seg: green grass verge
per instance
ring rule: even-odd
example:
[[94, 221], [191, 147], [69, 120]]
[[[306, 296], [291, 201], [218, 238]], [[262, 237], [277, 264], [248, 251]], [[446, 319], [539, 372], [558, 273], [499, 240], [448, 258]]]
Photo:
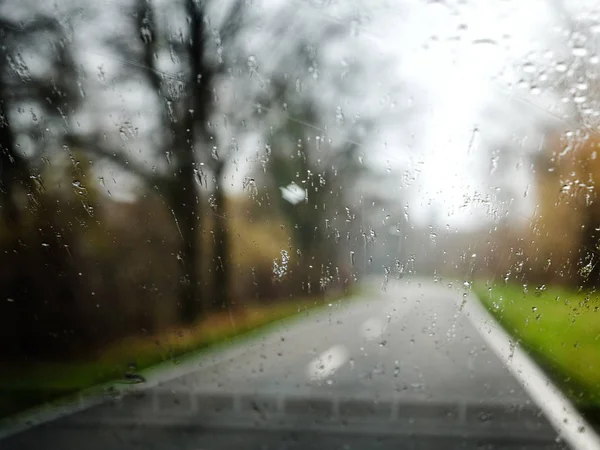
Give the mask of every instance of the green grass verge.
[[4, 364], [0, 373], [0, 418], [10, 416], [35, 406], [54, 401], [102, 383], [122, 380], [129, 364], [134, 361], [141, 372], [158, 368], [165, 364], [179, 364], [187, 358], [197, 357], [199, 353], [210, 351], [270, 331], [272, 327], [280, 325], [283, 320], [289, 321], [298, 319], [327, 307], [334, 301], [344, 302], [359, 292], [355, 289], [347, 295], [316, 300], [312, 299], [291, 300], [265, 305], [255, 305], [236, 312], [211, 315], [193, 326], [176, 328], [151, 336], [132, 336], [110, 346], [87, 360], [40, 362], [23, 365]]
[[530, 286], [525, 288], [519, 285], [503, 284], [490, 286], [480, 283], [474, 285], [474, 290], [482, 302], [509, 334], [518, 339], [522, 347], [530, 353], [555, 382], [582, 410], [600, 411], [600, 295], [596, 293], [590, 294], [558, 287]]

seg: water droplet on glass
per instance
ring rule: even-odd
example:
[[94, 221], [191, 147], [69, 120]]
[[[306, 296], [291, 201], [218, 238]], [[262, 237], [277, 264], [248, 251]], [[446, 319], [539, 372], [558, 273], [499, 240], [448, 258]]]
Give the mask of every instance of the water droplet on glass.
[[106, 81], [105, 74], [102, 64], [101, 66], [98, 66], [98, 76], [97, 74], [99, 81], [101, 81], [103, 83]]
[[534, 73], [536, 69], [534, 65], [530, 62], [526, 62], [522, 67], [523, 72], [528, 73]]
[[587, 55], [589, 53], [588, 52], [587, 48], [581, 46], [577, 46], [572, 48], [572, 55], [578, 57], [583, 57]]
[[128, 368], [124, 376], [126, 380], [127, 380], [133, 383], [142, 383], [146, 381], [146, 379], [141, 375], [137, 373], [137, 364], [133, 362], [128, 365]]
[[275, 278], [281, 280], [286, 274], [288, 269], [288, 265], [290, 258], [288, 252], [285, 250], [280, 250], [280, 260], [274, 260], [273, 265], [273, 269], [272, 271]]
[[344, 115], [340, 106], [337, 106], [336, 109], [336, 122], [339, 126], [340, 125], [344, 124], [345, 118], [344, 120]]
[[254, 73], [255, 73], [258, 67], [258, 63], [256, 57], [252, 55], [247, 58], [247, 65], [249, 72]]
[[555, 65], [555, 71], [561, 73], [563, 73], [567, 71], [568, 67], [566, 63], [562, 62], [557, 62]]

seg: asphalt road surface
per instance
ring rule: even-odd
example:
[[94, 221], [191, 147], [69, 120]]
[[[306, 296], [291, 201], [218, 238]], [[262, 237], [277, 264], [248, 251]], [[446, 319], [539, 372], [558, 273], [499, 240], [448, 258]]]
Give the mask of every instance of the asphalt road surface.
[[565, 448], [539, 409], [484, 341], [462, 310], [462, 286], [450, 288], [445, 284], [404, 280], [388, 284], [385, 290], [375, 287], [354, 300], [331, 304], [325, 311], [309, 312], [304, 318], [273, 328], [268, 334], [255, 338], [233, 352], [216, 352], [205, 356], [198, 369], [151, 388], [24, 431], [0, 442], [2, 449], [201, 449], [299, 449], [312, 448], [345, 449], [430, 448], [493, 449], [514, 448], [530, 449]]

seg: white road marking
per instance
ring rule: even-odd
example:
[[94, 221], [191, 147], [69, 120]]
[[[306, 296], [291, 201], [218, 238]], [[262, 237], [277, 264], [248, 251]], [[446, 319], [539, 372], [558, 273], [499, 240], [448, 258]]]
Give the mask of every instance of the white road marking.
[[580, 450], [600, 449], [600, 438], [569, 401], [520, 347], [512, 342], [510, 337], [496, 322], [490, 314], [479, 302], [474, 296], [470, 296], [467, 300], [464, 310], [468, 319], [508, 369], [542, 410], [550, 422], [560, 435], [573, 449]]
[[361, 327], [361, 332], [362, 336], [368, 340], [372, 340], [377, 339], [382, 336], [386, 329], [386, 323], [380, 319], [374, 318], [370, 318], [363, 323]]
[[343, 345], [337, 345], [328, 349], [319, 356], [309, 363], [307, 370], [308, 377], [312, 380], [322, 380], [334, 374], [336, 370], [343, 366], [344, 363], [348, 360], [349, 354], [348, 350]]

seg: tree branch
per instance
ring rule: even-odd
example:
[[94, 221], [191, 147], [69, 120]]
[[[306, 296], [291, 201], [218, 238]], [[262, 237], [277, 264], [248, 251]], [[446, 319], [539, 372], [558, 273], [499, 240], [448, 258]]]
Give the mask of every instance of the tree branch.
[[145, 167], [130, 160], [121, 152], [115, 152], [110, 150], [98, 143], [102, 140], [97, 136], [93, 136], [86, 137], [75, 135], [69, 135], [65, 137], [65, 141], [69, 147], [78, 148], [96, 158], [106, 160], [116, 165], [122, 169], [140, 178], [146, 184], [150, 186], [156, 186], [161, 187], [168, 183], [168, 177], [148, 171]]

